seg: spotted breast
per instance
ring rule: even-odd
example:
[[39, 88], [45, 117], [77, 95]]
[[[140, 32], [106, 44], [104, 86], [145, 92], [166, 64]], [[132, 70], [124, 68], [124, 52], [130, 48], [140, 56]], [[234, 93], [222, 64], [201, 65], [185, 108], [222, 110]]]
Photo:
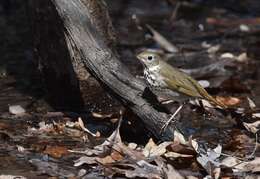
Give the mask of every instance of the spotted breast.
[[154, 66], [154, 67], [147, 69], [149, 68], [145, 68], [144, 71], [144, 76], [146, 80], [147, 81], [149, 86], [153, 88], [163, 88], [167, 86], [167, 85], [164, 81], [163, 76], [161, 76], [159, 72], [160, 68], [159, 66]]

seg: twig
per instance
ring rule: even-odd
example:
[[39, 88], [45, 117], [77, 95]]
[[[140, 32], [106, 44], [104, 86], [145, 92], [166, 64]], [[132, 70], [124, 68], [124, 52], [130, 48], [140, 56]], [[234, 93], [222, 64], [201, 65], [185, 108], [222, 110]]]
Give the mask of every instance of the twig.
[[162, 48], [171, 53], [175, 53], [179, 52], [178, 48], [175, 46], [170, 42], [163, 36], [153, 28], [149, 25], [147, 24], [146, 26], [152, 34], [152, 37], [155, 42], [159, 44], [157, 45], [160, 45]]
[[170, 18], [171, 25], [172, 23], [173, 25], [174, 20], [175, 20], [179, 9], [181, 5], [181, 3], [179, 2], [177, 2]]

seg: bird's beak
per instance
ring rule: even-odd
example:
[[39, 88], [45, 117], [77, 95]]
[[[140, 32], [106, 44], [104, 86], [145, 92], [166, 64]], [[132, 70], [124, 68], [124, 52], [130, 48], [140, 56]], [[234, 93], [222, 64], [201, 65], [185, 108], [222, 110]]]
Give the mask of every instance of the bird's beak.
[[144, 58], [142, 54], [138, 54], [136, 57], [142, 62], [144, 62], [145, 59]]

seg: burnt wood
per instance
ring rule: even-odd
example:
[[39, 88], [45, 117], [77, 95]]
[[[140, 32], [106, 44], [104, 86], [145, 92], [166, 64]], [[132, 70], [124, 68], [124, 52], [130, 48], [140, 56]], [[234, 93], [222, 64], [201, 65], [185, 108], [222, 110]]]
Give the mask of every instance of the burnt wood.
[[[156, 109], [141, 96], [147, 85], [142, 81], [134, 77], [129, 71], [124, 64], [121, 63], [118, 56], [113, 48], [113, 34], [104, 35], [104, 32], [108, 32], [105, 28], [112, 28], [110, 22], [98, 23], [100, 14], [93, 14], [97, 7], [102, 7], [101, 9], [105, 8], [105, 4], [100, 0], [55, 0], [51, 0], [55, 7], [65, 27], [59, 30], [64, 31], [65, 39], [69, 45], [74, 47], [65, 49], [72, 55], [75, 51], [80, 52], [80, 58], [78, 58], [90, 74], [95, 77], [106, 90], [108, 92], [121, 101], [123, 105], [131, 109], [134, 113], [138, 115], [151, 133], [160, 140], [164, 140], [173, 138], [174, 130], [174, 126], [170, 125], [161, 135], [160, 130], [168, 118], [166, 113], [161, 112]], [[101, 11], [95, 11], [98, 13], [103, 13], [102, 17], [109, 21], [109, 17]], [[103, 26], [99, 24], [108, 24]], [[72, 61], [72, 67], [74, 62]]]

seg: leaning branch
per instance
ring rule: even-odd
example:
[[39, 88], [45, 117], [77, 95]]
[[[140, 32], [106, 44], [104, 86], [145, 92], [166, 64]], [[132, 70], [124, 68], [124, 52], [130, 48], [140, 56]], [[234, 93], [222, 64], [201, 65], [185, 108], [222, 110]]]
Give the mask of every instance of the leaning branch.
[[158, 139], [169, 139], [173, 137], [174, 130], [173, 126], [169, 126], [162, 135], [159, 131], [167, 120], [167, 115], [158, 111], [151, 106], [146, 100], [142, 98], [142, 94], [146, 86], [141, 80], [136, 79], [120, 61], [117, 56], [105, 42], [105, 39], [100, 34], [91, 18], [91, 6], [86, 7], [80, 0], [52, 0], [60, 16], [64, 23], [66, 34], [72, 42], [81, 53], [83, 63], [90, 73], [111, 93], [120, 99], [123, 104], [128, 107], [142, 119], [148, 130], [152, 132]]

